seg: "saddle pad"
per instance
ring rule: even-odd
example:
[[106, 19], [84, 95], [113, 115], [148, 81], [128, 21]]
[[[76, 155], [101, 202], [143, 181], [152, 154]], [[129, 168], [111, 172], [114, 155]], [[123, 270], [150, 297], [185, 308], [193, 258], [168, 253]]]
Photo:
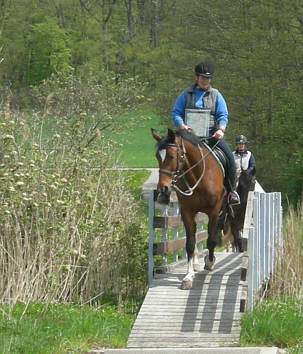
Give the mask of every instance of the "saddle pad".
[[214, 150], [212, 150], [212, 149], [209, 145], [204, 142], [202, 142], [202, 144], [212, 155], [215, 159], [219, 166], [222, 172], [224, 178], [225, 176], [225, 170], [223, 164], [219, 158], [218, 155], [222, 158], [223, 161], [223, 156], [224, 156], [224, 160], [226, 163], [226, 159], [224, 154], [222, 150], [217, 148]]

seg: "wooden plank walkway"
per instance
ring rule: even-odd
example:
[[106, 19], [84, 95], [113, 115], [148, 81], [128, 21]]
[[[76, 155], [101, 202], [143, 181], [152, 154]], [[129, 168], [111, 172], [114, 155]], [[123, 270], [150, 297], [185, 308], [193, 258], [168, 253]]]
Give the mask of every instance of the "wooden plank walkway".
[[[240, 330], [239, 320], [241, 315], [240, 310], [240, 300], [244, 284], [240, 281], [242, 254], [236, 253], [216, 253], [216, 262], [214, 270], [210, 272], [204, 270], [196, 274], [192, 289], [188, 291], [180, 289], [181, 282], [187, 270], [187, 265], [179, 265], [168, 274], [157, 275], [146, 296], [128, 339], [127, 348], [178, 348], [185, 347], [189, 348], [206, 347], [235, 346], [239, 340]], [[201, 258], [202, 269], [205, 263]]]

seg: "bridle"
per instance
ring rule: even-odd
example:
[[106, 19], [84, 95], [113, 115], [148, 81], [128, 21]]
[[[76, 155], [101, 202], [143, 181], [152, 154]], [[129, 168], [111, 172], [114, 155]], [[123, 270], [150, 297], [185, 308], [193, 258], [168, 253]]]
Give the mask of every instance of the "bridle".
[[[184, 145], [184, 141], [181, 137], [182, 149], [178, 143], [170, 143], [166, 144], [166, 147], [177, 147], [177, 166], [174, 171], [170, 171], [166, 169], [160, 168], [158, 173], [163, 173], [173, 177], [171, 183], [172, 187], [183, 195], [187, 196], [191, 196], [201, 181], [204, 175], [205, 171], [205, 164], [204, 160], [209, 153], [208, 151], [204, 156], [200, 144], [198, 147], [201, 157], [195, 164], [184, 170], [180, 170], [181, 162], [183, 162], [182, 166], [186, 166], [186, 150]], [[190, 186], [185, 176], [193, 169], [200, 164], [202, 162], [202, 170], [201, 174], [196, 182], [192, 188]], [[183, 191], [177, 186], [177, 183], [182, 177], [187, 188], [187, 190]]]

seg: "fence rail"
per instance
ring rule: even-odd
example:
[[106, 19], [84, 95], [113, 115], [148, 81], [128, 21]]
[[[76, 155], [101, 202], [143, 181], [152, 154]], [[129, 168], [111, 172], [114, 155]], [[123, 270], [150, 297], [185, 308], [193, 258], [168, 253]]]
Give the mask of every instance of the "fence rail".
[[244, 249], [247, 249], [248, 262], [247, 263], [247, 304], [242, 307], [252, 311], [255, 301], [262, 295], [262, 291], [267, 283], [271, 275], [274, 271], [275, 261], [279, 251], [282, 246], [282, 217], [281, 196], [281, 192], [268, 193], [267, 192], [249, 192], [248, 201], [246, 210], [244, 228], [242, 238], [243, 236]]

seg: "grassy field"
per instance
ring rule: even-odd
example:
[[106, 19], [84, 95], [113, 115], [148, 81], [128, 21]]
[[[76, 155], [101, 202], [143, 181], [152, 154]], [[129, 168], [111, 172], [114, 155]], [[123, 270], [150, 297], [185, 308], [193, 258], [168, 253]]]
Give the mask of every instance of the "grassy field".
[[[128, 130], [110, 136], [113, 140], [122, 145], [120, 149], [119, 148], [120, 159], [122, 167], [157, 167], [157, 161], [155, 157], [155, 141], [151, 135], [151, 128], [164, 132], [167, 128], [161, 126], [159, 118], [155, 115], [146, 113], [142, 113], [130, 117], [135, 124], [129, 126]], [[130, 119], [127, 115], [124, 119]]]

